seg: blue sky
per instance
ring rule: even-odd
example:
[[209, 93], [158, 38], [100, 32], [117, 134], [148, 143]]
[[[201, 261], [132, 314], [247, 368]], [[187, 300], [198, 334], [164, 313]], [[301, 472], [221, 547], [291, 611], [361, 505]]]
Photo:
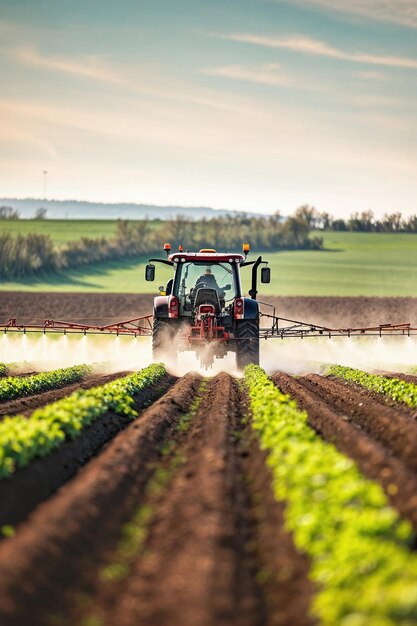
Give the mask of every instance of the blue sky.
[[61, 3], [51, 0], [0, 0], [0, 67], [2, 82], [0, 97], [0, 196], [43, 196], [43, 171], [48, 170], [48, 197], [187, 205], [209, 205], [214, 207], [288, 213], [304, 202], [341, 216], [360, 210], [417, 212], [417, 3], [413, 0], [358, 0], [349, 4], [342, 0], [153, 0], [86, 0]]

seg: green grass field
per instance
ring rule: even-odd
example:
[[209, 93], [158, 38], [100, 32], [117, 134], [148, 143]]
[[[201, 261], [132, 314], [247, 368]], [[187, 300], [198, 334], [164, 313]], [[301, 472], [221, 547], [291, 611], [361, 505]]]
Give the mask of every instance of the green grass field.
[[5, 220], [0, 222], [0, 232], [10, 233], [13, 237], [18, 234], [26, 235], [31, 232], [49, 235], [56, 245], [60, 246], [70, 241], [77, 240], [83, 237], [95, 238], [102, 237], [110, 238], [114, 234], [116, 227], [116, 221], [112, 220], [56, 220], [50, 219], [42, 220], [21, 219], [17, 220]]
[[[48, 219], [42, 220], [21, 219], [17, 220], [6, 220], [0, 221], [0, 233], [4, 232], [9, 233], [13, 236], [20, 234], [25, 235], [32, 232], [49, 235], [56, 246], [61, 246], [70, 241], [78, 240], [82, 237], [95, 238], [103, 237], [110, 238], [115, 234], [117, 221], [115, 220], [62, 220]], [[151, 225], [155, 228], [160, 224], [160, 220], [152, 220]]]
[[[269, 260], [272, 274], [271, 285], [260, 285], [260, 293], [267, 295], [328, 295], [351, 296], [363, 295], [374, 296], [417, 296], [417, 234], [344, 233], [323, 233], [325, 249], [321, 251], [269, 252], [263, 254], [264, 258]], [[157, 267], [156, 283], [146, 283], [144, 279], [144, 267], [146, 259], [103, 263], [42, 278], [0, 283], [1, 290], [90, 291], [127, 292], [136, 293], [155, 292], [158, 286], [166, 281], [169, 275], [169, 268]], [[56, 229], [54, 237], [56, 242], [77, 238], [81, 233], [96, 236], [112, 232], [115, 222], [54, 222], [50, 220], [43, 223]], [[245, 291], [248, 291], [250, 268], [243, 269]], [[252, 252], [250, 258], [255, 258], [256, 252]], [[19, 221], [16, 225], [30, 222]]]

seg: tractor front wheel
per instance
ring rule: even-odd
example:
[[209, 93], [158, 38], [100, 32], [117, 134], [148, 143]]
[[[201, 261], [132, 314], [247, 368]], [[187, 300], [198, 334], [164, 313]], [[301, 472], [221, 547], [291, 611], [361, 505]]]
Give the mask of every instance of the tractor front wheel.
[[155, 317], [153, 322], [152, 343], [153, 361], [158, 362], [169, 360], [173, 365], [177, 359], [177, 350], [175, 342], [175, 338], [178, 329], [176, 321], [158, 318]]
[[239, 369], [243, 370], [246, 365], [252, 364], [259, 365], [259, 322], [256, 318], [255, 320], [242, 320], [237, 323], [236, 334], [238, 339], [236, 347], [236, 364]]

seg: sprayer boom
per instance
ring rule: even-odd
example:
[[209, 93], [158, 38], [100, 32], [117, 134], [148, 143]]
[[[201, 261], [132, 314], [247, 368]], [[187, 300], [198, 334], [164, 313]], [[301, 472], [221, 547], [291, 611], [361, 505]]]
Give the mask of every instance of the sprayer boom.
[[17, 323], [15, 318], [9, 319], [7, 323], [0, 326], [0, 332], [8, 333], [12, 332], [33, 333], [39, 332], [44, 334], [49, 333], [74, 334], [105, 334], [135, 336], [150, 336], [152, 333], [152, 315], [150, 315], [128, 320], [114, 323], [102, 326], [81, 324], [76, 322], [70, 322], [48, 319], [39, 324], [31, 324]]
[[[394, 324], [382, 324], [374, 326], [347, 328], [332, 328], [280, 317], [273, 315], [260, 313], [260, 321], [268, 324], [259, 328], [259, 339], [282, 338], [326, 337], [379, 336], [395, 335], [406, 336], [417, 335], [417, 328], [408, 323]], [[91, 334], [100, 335], [106, 334], [132, 336], [152, 336], [153, 316], [149, 315], [101, 326], [47, 319], [38, 324], [32, 324], [18, 323], [15, 318], [10, 318], [7, 323], [0, 325], [0, 332], [8, 333], [12, 332], [31, 333]]]
[[417, 327], [412, 327], [410, 323], [392, 324], [382, 324], [373, 326], [349, 328], [332, 328], [284, 318], [262, 313], [259, 320], [268, 322], [268, 326], [260, 327], [259, 334], [260, 338], [268, 339], [271, 338], [281, 338], [281, 339], [293, 337], [303, 338], [308, 337], [330, 337], [375, 336], [406, 336], [417, 335]]

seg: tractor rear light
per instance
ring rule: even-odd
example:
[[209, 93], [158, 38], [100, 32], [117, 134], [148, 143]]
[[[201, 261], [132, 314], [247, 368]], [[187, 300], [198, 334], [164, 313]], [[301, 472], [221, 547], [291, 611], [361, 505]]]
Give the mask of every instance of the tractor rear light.
[[200, 305], [199, 310], [200, 314], [205, 314], [210, 313], [214, 314], [215, 312], [215, 308], [213, 305], [209, 304], [202, 304], [204, 305]]
[[178, 318], [179, 314], [179, 301], [177, 297], [175, 296], [170, 296], [168, 310], [169, 318]]
[[242, 298], [236, 298], [234, 304], [234, 319], [243, 319], [244, 317], [244, 299]]

